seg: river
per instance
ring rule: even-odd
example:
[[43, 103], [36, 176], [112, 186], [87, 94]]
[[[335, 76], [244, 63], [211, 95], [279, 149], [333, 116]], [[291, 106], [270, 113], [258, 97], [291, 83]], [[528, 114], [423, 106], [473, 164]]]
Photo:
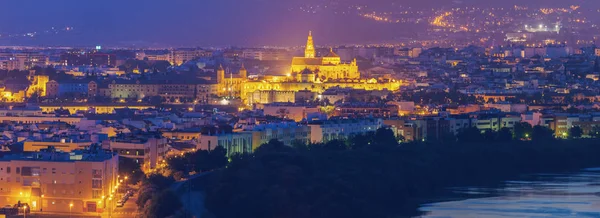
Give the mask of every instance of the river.
[[418, 209], [424, 213], [423, 218], [501, 218], [514, 217], [533, 218], [546, 217], [569, 218], [573, 217], [582, 218], [600, 218], [600, 168], [589, 168], [577, 172], [554, 174], [538, 174], [522, 176], [518, 180], [506, 181], [495, 187], [468, 187], [452, 188], [448, 198], [461, 199], [434, 203], [424, 204]]

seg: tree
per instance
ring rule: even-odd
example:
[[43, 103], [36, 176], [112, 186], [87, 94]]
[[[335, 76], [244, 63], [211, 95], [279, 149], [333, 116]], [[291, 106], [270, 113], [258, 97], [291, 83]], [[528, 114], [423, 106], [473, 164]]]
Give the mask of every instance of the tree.
[[376, 148], [391, 148], [396, 147], [398, 146], [398, 142], [393, 132], [390, 128], [380, 128], [375, 131], [375, 134], [373, 140], [373, 146]]
[[573, 127], [569, 129], [569, 133], [568, 137], [571, 138], [581, 138], [582, 134], [583, 136], [583, 131], [581, 127], [577, 126], [573, 126]]
[[484, 138], [483, 137], [480, 130], [476, 127], [468, 127], [470, 128], [465, 128], [460, 131], [457, 135], [457, 138], [459, 142], [464, 143], [475, 143], [482, 142]]
[[291, 142], [291, 146], [295, 149], [301, 151], [307, 151], [309, 148], [306, 142], [302, 140], [301, 140], [296, 139]]
[[261, 146], [256, 149], [254, 153], [258, 155], [260, 154], [269, 153], [278, 153], [283, 152], [281, 153], [293, 152], [293, 150], [291, 147], [287, 146], [280, 141], [276, 139], [272, 139], [267, 143], [261, 145]]
[[208, 160], [209, 158], [209, 152], [206, 150], [198, 150], [191, 155], [191, 156], [194, 166], [194, 170], [197, 172], [202, 172], [211, 170], [211, 166]]
[[150, 184], [145, 184], [140, 187], [140, 188], [137, 195], [138, 197], [136, 201], [136, 206], [137, 204], [138, 208], [144, 208], [149, 200], [155, 195], [158, 190], [156, 187]]
[[512, 140], [513, 136], [513, 134], [509, 128], [505, 127], [503, 127], [498, 131], [496, 139], [499, 142], [508, 142]]
[[368, 133], [353, 135], [348, 138], [348, 147], [352, 149], [358, 149], [366, 147], [372, 143], [374, 138], [374, 133], [372, 132], [368, 132]]
[[170, 171], [175, 172], [182, 171], [187, 172], [187, 169], [186, 164], [188, 163], [189, 157], [183, 156], [177, 156], [169, 158], [166, 160], [167, 166], [167, 167]]
[[158, 174], [151, 174], [146, 180], [145, 182], [154, 186], [158, 188], [156, 189], [162, 190], [167, 188], [175, 182], [175, 180], [171, 177], [166, 177], [162, 175]]
[[533, 129], [533, 128], [531, 125], [531, 124], [525, 122], [521, 122], [514, 125], [514, 139], [517, 140], [525, 139], [530, 137], [532, 133]]
[[491, 129], [486, 129], [482, 135], [483, 139], [488, 142], [493, 142], [497, 140], [497, 136], [496, 132]]
[[532, 141], [542, 142], [546, 142], [551, 141], [554, 139], [554, 134], [552, 130], [546, 127], [537, 125], [534, 127], [531, 135]]
[[406, 138], [402, 135], [398, 134], [396, 137], [396, 139], [398, 143], [402, 143], [405, 142]]
[[172, 177], [173, 175], [173, 177], [176, 181], [180, 181], [186, 174], [184, 172], [180, 171], [175, 171], [177, 172], [173, 173]]
[[217, 146], [216, 148], [209, 152], [209, 157], [210, 165], [212, 169], [216, 169], [224, 167], [228, 165], [227, 151], [224, 147], [220, 146]]
[[166, 72], [171, 65], [170, 62], [166, 61], [154, 61], [151, 66], [152, 67], [154, 72]]
[[335, 139], [327, 142], [323, 145], [323, 148], [330, 150], [335, 150], [337, 151], [346, 150], [347, 146], [342, 140]]
[[133, 159], [129, 158], [128, 158], [123, 157], [119, 158], [119, 175], [128, 176], [128, 181], [133, 184], [135, 184], [139, 182], [144, 176], [143, 172], [142, 172], [140, 164]]
[[591, 131], [590, 134], [591, 137], [596, 138], [600, 138], [600, 126], [594, 126]]
[[143, 213], [143, 217], [154, 218], [161, 218], [168, 217], [176, 213], [176, 211], [180, 210], [183, 206], [178, 196], [168, 189], [163, 191], [159, 194], [152, 197], [149, 202], [147, 202], [144, 208]]

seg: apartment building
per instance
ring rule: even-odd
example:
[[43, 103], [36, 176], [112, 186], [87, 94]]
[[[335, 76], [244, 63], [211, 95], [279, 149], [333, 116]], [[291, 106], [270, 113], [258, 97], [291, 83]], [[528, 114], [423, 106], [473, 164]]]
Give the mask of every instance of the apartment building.
[[307, 124], [311, 129], [311, 134], [310, 141], [315, 143], [326, 142], [336, 139], [345, 139], [351, 136], [375, 131], [383, 126], [383, 121], [380, 119], [333, 119], [335, 120], [312, 121]]
[[75, 213], [88, 212], [100, 213], [104, 210], [109, 202], [105, 202], [116, 189], [118, 172], [118, 155], [96, 148], [85, 150], [76, 150], [69, 153], [61, 152], [51, 149], [45, 149], [38, 152], [10, 153], [0, 156], [0, 205], [13, 205], [19, 202], [28, 204], [32, 211], [57, 212], [67, 213], [71, 211]]
[[169, 149], [167, 143], [167, 139], [160, 136], [161, 135], [145, 134], [129, 134], [127, 135], [121, 135], [114, 138], [108, 143], [104, 143], [104, 148], [112, 151], [120, 155], [121, 157], [135, 159], [138, 163], [142, 163], [142, 167], [145, 169], [155, 169], [158, 163], [164, 159]]
[[211, 151], [218, 146], [221, 146], [227, 150], [227, 157], [237, 153], [251, 153], [253, 150], [252, 139], [253, 141], [253, 134], [250, 132], [235, 132], [233, 133], [219, 133], [206, 135], [202, 135], [200, 139], [200, 143], [198, 145], [198, 149]]
[[261, 124], [245, 128], [245, 131], [252, 133], [252, 149], [253, 151], [261, 145], [269, 142], [270, 140], [275, 139], [282, 142], [286, 145], [291, 146], [294, 142], [309, 143], [310, 141], [311, 129], [309, 126], [303, 125], [293, 122], [287, 123], [277, 123]]

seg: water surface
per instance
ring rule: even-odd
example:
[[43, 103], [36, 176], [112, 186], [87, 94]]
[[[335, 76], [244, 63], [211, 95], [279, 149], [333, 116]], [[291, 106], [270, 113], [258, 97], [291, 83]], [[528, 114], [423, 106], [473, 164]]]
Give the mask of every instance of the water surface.
[[600, 168], [589, 168], [578, 172], [555, 174], [539, 174], [524, 176], [517, 181], [506, 181], [499, 187], [464, 187], [450, 189], [455, 196], [465, 197], [460, 200], [425, 204], [418, 209], [426, 214], [419, 217], [434, 218], [504, 218], [508, 217], [541, 218], [555, 217], [566, 218], [576, 217], [589, 218], [600, 218]]

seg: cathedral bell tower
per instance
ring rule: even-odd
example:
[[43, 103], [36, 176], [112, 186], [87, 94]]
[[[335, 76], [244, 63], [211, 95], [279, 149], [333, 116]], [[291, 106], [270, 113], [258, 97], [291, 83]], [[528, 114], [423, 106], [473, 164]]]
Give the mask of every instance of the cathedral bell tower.
[[221, 64], [217, 71], [217, 83], [219, 83], [220, 84], [225, 82], [225, 71]]
[[240, 77], [243, 79], [247, 79], [247, 71], [243, 63], [242, 63], [241, 67], [239, 71]]
[[309, 31], [308, 39], [307, 42], [305, 50], [305, 58], [315, 58], [315, 51], [313, 39], [311, 31]]

